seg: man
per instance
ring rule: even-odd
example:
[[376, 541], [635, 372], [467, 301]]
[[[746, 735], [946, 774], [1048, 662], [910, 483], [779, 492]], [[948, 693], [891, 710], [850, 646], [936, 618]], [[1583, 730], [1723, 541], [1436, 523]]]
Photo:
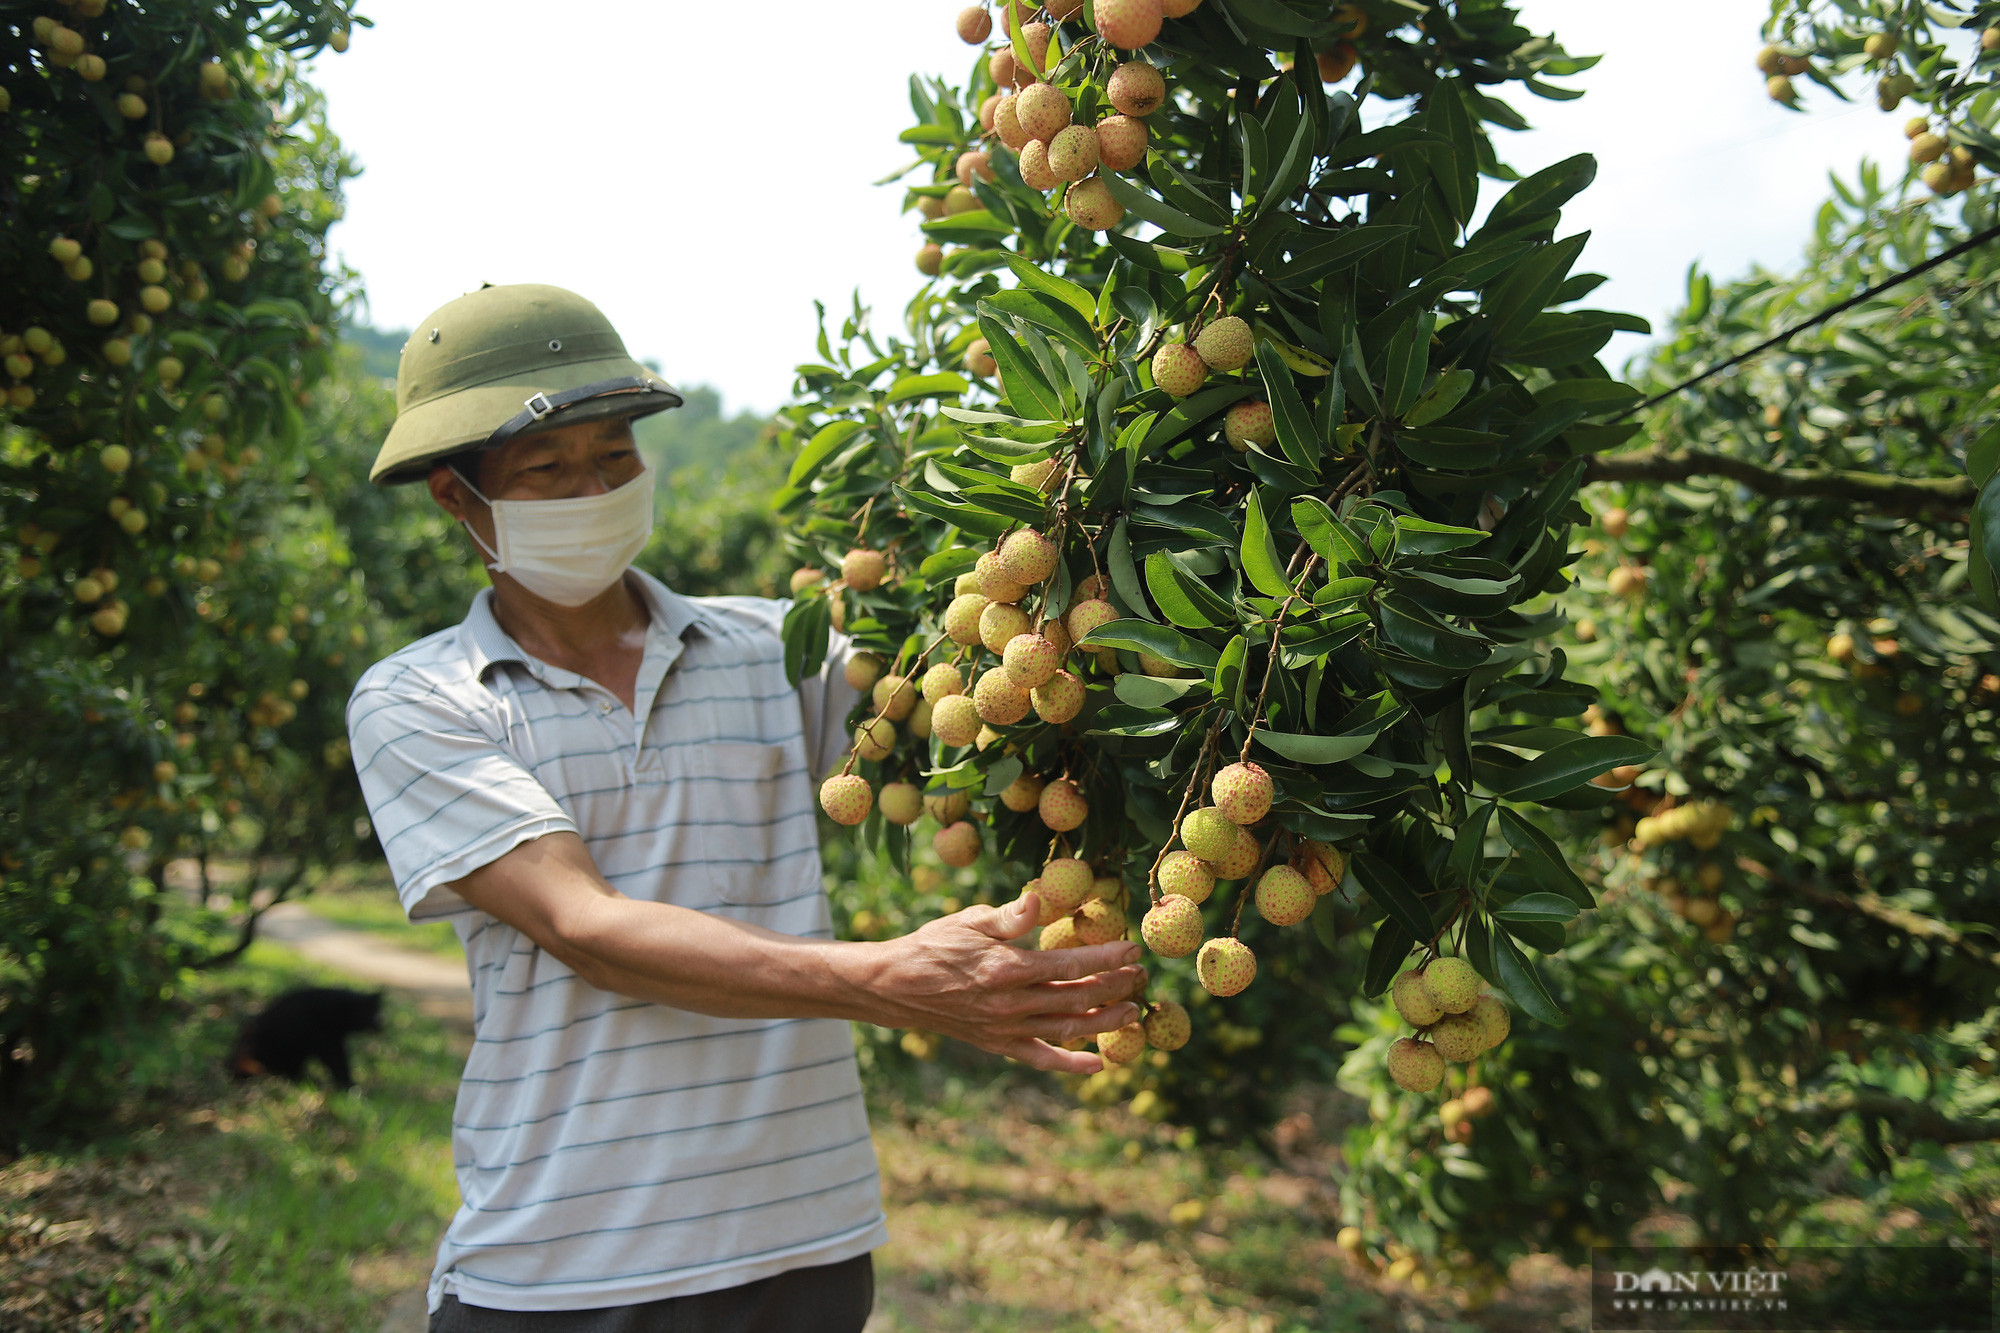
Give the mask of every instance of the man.
[[454, 1159], [464, 1201], [444, 1236], [429, 1293], [432, 1333], [751, 1333], [859, 1331], [873, 1303], [871, 1250], [887, 1238], [847, 1019], [942, 1032], [1044, 1068], [1091, 1072], [1098, 1058], [1055, 1045], [1136, 1020], [1137, 947], [1124, 942], [1041, 955], [1011, 947], [1037, 916], [1032, 894], [1003, 909], [973, 907], [888, 943], [833, 943], [817, 852], [813, 779], [842, 756], [852, 694], [832, 671], [794, 691], [784, 675], [779, 603], [747, 598], [686, 599], [629, 566], [652, 530], [654, 477], [633, 447], [632, 418], [679, 405], [679, 395], [634, 360], [596, 307], [559, 288], [490, 286], [442, 307], [414, 332], [399, 363], [398, 416], [370, 476], [382, 484], [421, 480], [485, 556], [491, 580], [461, 625], [407, 647], [367, 671], [348, 705], [354, 759], [381, 843], [410, 917], [452, 919], [465, 946], [475, 997], [475, 1037], [454, 1113]]

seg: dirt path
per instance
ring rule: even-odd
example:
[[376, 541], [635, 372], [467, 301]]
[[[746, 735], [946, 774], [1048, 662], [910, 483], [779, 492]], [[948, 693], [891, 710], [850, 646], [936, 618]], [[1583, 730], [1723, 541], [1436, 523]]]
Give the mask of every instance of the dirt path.
[[373, 933], [339, 926], [318, 916], [302, 903], [288, 902], [271, 907], [259, 924], [260, 938], [282, 944], [314, 962], [345, 972], [357, 979], [405, 992], [425, 1015], [470, 1032], [472, 1013], [470, 986], [464, 961], [405, 947]]

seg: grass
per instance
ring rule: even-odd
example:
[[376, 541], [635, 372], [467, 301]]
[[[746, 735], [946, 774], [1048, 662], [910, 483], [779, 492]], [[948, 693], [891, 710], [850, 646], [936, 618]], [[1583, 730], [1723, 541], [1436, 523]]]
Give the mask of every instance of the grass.
[[442, 921], [409, 922], [385, 869], [379, 865], [366, 868], [366, 873], [351, 873], [330, 879], [300, 901], [304, 907], [325, 920], [344, 927], [380, 935], [400, 946], [457, 958], [462, 956], [462, 948], [453, 925]]

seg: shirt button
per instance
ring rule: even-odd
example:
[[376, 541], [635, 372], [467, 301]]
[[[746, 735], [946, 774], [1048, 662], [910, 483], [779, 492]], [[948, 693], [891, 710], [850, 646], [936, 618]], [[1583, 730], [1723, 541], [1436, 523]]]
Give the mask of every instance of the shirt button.
[[600, 702], [600, 714], [607, 714], [612, 711], [613, 705], [608, 701]]

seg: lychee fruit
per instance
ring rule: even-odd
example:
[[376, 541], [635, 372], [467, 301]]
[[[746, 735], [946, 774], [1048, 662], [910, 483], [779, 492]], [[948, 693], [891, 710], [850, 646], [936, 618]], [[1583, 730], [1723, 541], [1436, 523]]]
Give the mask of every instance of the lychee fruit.
[[1302, 839], [1295, 849], [1293, 860], [1312, 885], [1316, 894], [1323, 896], [1338, 889], [1345, 877], [1347, 868], [1347, 857], [1345, 853], [1324, 842], [1314, 839]]
[[1184, 398], [1198, 390], [1207, 377], [1208, 367], [1193, 348], [1183, 343], [1170, 343], [1161, 347], [1152, 360], [1152, 371], [1155, 385], [1175, 399]]
[[968, 821], [960, 820], [941, 829], [933, 837], [932, 847], [942, 862], [954, 868], [962, 868], [971, 865], [978, 857], [981, 845], [977, 827]]
[[1099, 163], [1098, 139], [1095, 131], [1087, 126], [1072, 124], [1058, 131], [1049, 142], [1048, 161], [1050, 169], [1057, 178], [1064, 181], [1078, 181], [1096, 169]]
[[1394, 1042], [1387, 1051], [1386, 1064], [1391, 1077], [1398, 1086], [1408, 1091], [1427, 1093], [1435, 1089], [1442, 1080], [1446, 1069], [1446, 1062], [1434, 1046], [1429, 1043], [1406, 1037]]
[[1169, 853], [1161, 862], [1158, 873], [1160, 886], [1166, 894], [1181, 896], [1196, 904], [1204, 903], [1212, 893], [1216, 881], [1212, 867], [1188, 850], [1176, 850]]
[[1173, 1000], [1160, 1000], [1154, 1004], [1143, 1025], [1148, 1045], [1158, 1050], [1171, 1051], [1180, 1049], [1191, 1038], [1191, 1024], [1187, 1011]]
[[910, 735], [927, 741], [932, 735], [931, 721], [933, 706], [928, 700], [919, 700], [913, 709], [908, 719], [907, 725]]
[[1080, 826], [1088, 816], [1089, 806], [1074, 783], [1063, 778], [1050, 783], [1044, 788], [1038, 803], [1039, 815], [1045, 825], [1055, 832], [1067, 832]]
[[872, 702], [877, 712], [890, 721], [901, 722], [910, 715], [917, 701], [916, 689], [906, 677], [889, 673], [876, 681], [872, 691]]
[[1058, 655], [1066, 657], [1073, 646], [1066, 629], [1061, 620], [1053, 618], [1044, 618], [1034, 626], [1034, 632], [1047, 640], [1056, 648]]
[[934, 705], [931, 718], [933, 736], [946, 748], [955, 748], [972, 743], [979, 731], [982, 722], [975, 700], [970, 696], [961, 693], [941, 699]]
[[1166, 89], [1164, 77], [1156, 67], [1142, 61], [1121, 63], [1113, 72], [1106, 86], [1107, 97], [1117, 110], [1125, 116], [1142, 117], [1157, 109], [1164, 101]]
[[1217, 878], [1223, 880], [1236, 880], [1248, 875], [1256, 866], [1262, 855], [1262, 846], [1247, 829], [1236, 827], [1235, 832], [1235, 843], [1228, 853], [1214, 865]]
[[827, 779], [820, 788], [820, 804], [827, 815], [837, 823], [850, 826], [859, 824], [866, 818], [873, 804], [873, 792], [866, 780], [856, 774], [838, 774]]
[[1338, 83], [1345, 79], [1358, 61], [1359, 53], [1353, 42], [1342, 39], [1316, 54], [1316, 60], [1319, 76], [1324, 83]]
[[993, 25], [990, 13], [982, 7], [967, 7], [958, 14], [956, 22], [957, 33], [964, 43], [976, 45], [985, 42], [991, 33]]
[[925, 795], [924, 800], [925, 813], [940, 825], [949, 825], [964, 817], [970, 807], [969, 797], [962, 791], [946, 791]]
[[1124, 910], [1108, 900], [1092, 898], [1085, 901], [1074, 914], [1078, 939], [1085, 945], [1106, 944], [1125, 937], [1128, 927]]
[[855, 731], [855, 751], [862, 760], [874, 761], [886, 758], [893, 750], [897, 736], [895, 725], [885, 718], [878, 717], [857, 727]]
[[971, 697], [979, 719], [995, 726], [1014, 725], [1027, 715], [1030, 705], [1029, 693], [1015, 684], [1003, 666], [990, 669], [981, 675]]
[[1000, 798], [1004, 807], [1017, 812], [1025, 812], [1036, 809], [1041, 791], [1045, 784], [1043, 779], [1035, 775], [1023, 773], [1001, 791]]
[[1201, 0], [1162, 0], [1162, 11], [1166, 18], [1182, 18], [1193, 12], [1199, 7]]
[[841, 569], [842, 577], [849, 587], [858, 592], [868, 592], [878, 587], [882, 582], [886, 568], [886, 558], [882, 552], [866, 548], [855, 548], [847, 552], [842, 559]]
[[[1004, 145], [1018, 153], [1033, 140], [1018, 119], [1019, 94], [1008, 94], [1001, 98], [994, 111], [994, 131]], [[995, 56], [996, 63], [1004, 55], [1010, 74], [1010, 80], [1002, 83], [1003, 88], [1010, 82], [1013, 63], [1011, 53], [1004, 51]]]
[[979, 120], [982, 130], [991, 133], [995, 128], [994, 118], [997, 107], [1002, 95], [998, 93], [990, 94], [982, 101], [979, 111]]
[[1060, 725], [1073, 719], [1080, 711], [1085, 699], [1085, 688], [1081, 679], [1069, 672], [1058, 670], [1043, 684], [1031, 690], [1031, 703], [1038, 717], [1044, 722], [1054, 725]]
[[1054, 543], [1035, 529], [1022, 528], [1008, 535], [998, 550], [998, 564], [1008, 578], [1021, 585], [1032, 586], [1048, 578], [1056, 569], [1059, 559], [1059, 552]]
[[790, 577], [790, 590], [795, 596], [809, 588], [816, 587], [824, 583], [826, 576], [824, 571], [810, 566], [796, 569]]
[[1071, 124], [1072, 110], [1068, 97], [1061, 89], [1045, 82], [1036, 82], [1023, 89], [1016, 97], [1016, 115], [1027, 139], [1049, 142], [1062, 129]]
[[1141, 922], [1141, 934], [1149, 948], [1164, 957], [1179, 958], [1194, 952], [1202, 943], [1203, 925], [1199, 907], [1189, 899], [1168, 893], [1148, 910]]
[[1108, 1064], [1128, 1064], [1138, 1059], [1146, 1048], [1145, 1030], [1142, 1024], [1135, 1022], [1112, 1031], [1098, 1034], [1096, 1039], [1102, 1059]]
[[1053, 858], [1044, 865], [1040, 878], [1042, 892], [1047, 900], [1055, 904], [1066, 914], [1073, 912], [1087, 900], [1094, 881], [1091, 869], [1085, 861], [1071, 857]]
[[1490, 1049], [1497, 1046], [1506, 1039], [1511, 1030], [1511, 1014], [1503, 1002], [1491, 994], [1480, 994], [1466, 1014], [1480, 1023], [1482, 1035], [1482, 1049]]
[[1090, 231], [1104, 231], [1116, 226], [1122, 221], [1126, 209], [1110, 193], [1108, 188], [1100, 178], [1092, 177], [1075, 183], [1066, 193], [1063, 204], [1065, 213], [1077, 226]]
[[1072, 644], [1080, 642], [1096, 629], [1119, 618], [1117, 610], [1110, 602], [1094, 598], [1077, 601], [1068, 611], [1065, 622]]
[[1029, 140], [1019, 152], [1018, 166], [1023, 182], [1032, 189], [1045, 192], [1056, 188], [1061, 182], [1049, 161], [1047, 144], [1039, 140]]
[[1212, 866], [1226, 858], [1235, 846], [1237, 827], [1219, 810], [1213, 807], [1199, 807], [1183, 816], [1179, 832], [1183, 844], [1191, 854]]
[[992, 182], [996, 177], [991, 165], [990, 155], [982, 150], [972, 150], [960, 154], [955, 163], [955, 172], [961, 185], [970, 187], [975, 179], [984, 182]]
[[904, 782], [893, 782], [884, 785], [879, 794], [879, 803], [885, 821], [901, 826], [913, 824], [921, 817], [923, 810], [922, 794], [915, 785]]
[[1248, 400], [1234, 405], [1225, 413], [1224, 424], [1225, 437], [1230, 446], [1240, 452], [1246, 451], [1251, 445], [1266, 446], [1275, 441], [1275, 423], [1269, 404], [1261, 400]]
[[1038, 941], [1038, 947], [1045, 951], [1080, 947], [1082, 941], [1078, 938], [1074, 920], [1069, 915], [1064, 915], [1043, 928]]
[[1439, 1054], [1451, 1063], [1465, 1063], [1473, 1059], [1484, 1049], [1484, 1026], [1469, 1013], [1448, 1013], [1432, 1026], [1429, 1034]]
[[1423, 981], [1422, 972], [1409, 970], [1398, 975], [1392, 985], [1392, 1001], [1401, 1017], [1414, 1027], [1425, 1028], [1438, 1021], [1443, 1015], [1442, 1009], [1431, 996]]
[[1083, 9], [1084, 0], [1048, 0], [1044, 7], [1051, 16], [1058, 21], [1067, 21]]
[[1023, 893], [1036, 892], [1039, 906], [1036, 923], [1037, 927], [1047, 927], [1068, 913], [1056, 908], [1050, 901], [1043, 889], [1041, 881], [1037, 878], [1029, 881], [1023, 888]]
[[1200, 946], [1197, 956], [1196, 968], [1198, 980], [1209, 993], [1221, 997], [1233, 996], [1246, 988], [1255, 977], [1256, 959], [1251, 950], [1238, 939], [1231, 937], [1216, 937], [1208, 940]]
[[1209, 367], [1218, 371], [1234, 371], [1248, 364], [1254, 351], [1250, 327], [1241, 317], [1227, 316], [1207, 324], [1196, 337], [1194, 343], [1195, 350]]
[[965, 688], [963, 675], [955, 665], [948, 663], [938, 663], [929, 668], [922, 679], [921, 688], [924, 699], [935, 705], [948, 696], [962, 694]]
[[1088, 896], [1112, 901], [1119, 900], [1123, 891], [1122, 879], [1106, 875], [1094, 879]]
[[1099, 0], [1094, 12], [1098, 34], [1111, 46], [1122, 49], [1137, 49], [1151, 44], [1159, 35], [1164, 15], [1161, 0]]
[[1057, 671], [1060, 658], [1054, 645], [1041, 636], [1025, 632], [1010, 639], [1003, 648], [1004, 667], [1018, 686], [1032, 691], [1047, 682]]
[[986, 378], [992, 377], [997, 372], [997, 362], [991, 354], [991, 343], [983, 337], [972, 341], [966, 348], [964, 354], [964, 364], [968, 372], [977, 377]]
[[1480, 978], [1469, 962], [1460, 957], [1442, 957], [1429, 964], [1423, 972], [1424, 985], [1432, 998], [1445, 1013], [1462, 1013], [1470, 1009], [1480, 990]]
[[974, 591], [957, 594], [947, 608], [944, 620], [944, 626], [948, 637], [955, 642], [967, 646], [981, 643], [980, 619], [990, 600], [984, 595]]
[[1144, 160], [1147, 149], [1148, 137], [1146, 123], [1134, 117], [1115, 115], [1101, 119], [1095, 129], [1095, 155], [1097, 162], [1107, 169], [1121, 171], [1131, 170]]
[[1034, 462], [1018, 464], [1010, 468], [1010, 480], [1045, 494], [1052, 493], [1060, 478], [1060, 468], [1057, 460], [1052, 458]]
[[1266, 770], [1254, 762], [1238, 762], [1225, 767], [1215, 774], [1211, 785], [1215, 808], [1233, 823], [1240, 825], [1254, 825], [1269, 812], [1274, 796], [1273, 782]]
[[1029, 616], [1017, 606], [1002, 602], [991, 602], [981, 613], [979, 624], [980, 641], [991, 651], [997, 654], [1004, 653], [1007, 644], [1015, 637], [1026, 634], [1029, 628]]
[[1025, 71], [1016, 57], [1017, 77], [1032, 76], [1034, 70], [1048, 71], [1050, 67], [1048, 56], [1053, 30], [1047, 24], [1037, 21], [1024, 23], [1021, 29], [1022, 42], [1028, 50], [1031, 65]]
[[843, 666], [843, 678], [848, 685], [857, 690], [871, 690], [880, 675], [882, 668], [882, 660], [873, 653], [862, 652], [851, 656]]
[[974, 571], [979, 581], [982, 593], [992, 601], [1003, 603], [1017, 603], [1026, 596], [1027, 587], [1009, 574], [997, 551], [989, 551], [981, 555], [976, 562]]
[[1255, 893], [1255, 902], [1260, 915], [1273, 925], [1290, 926], [1304, 920], [1311, 912], [1316, 900], [1309, 884], [1302, 875], [1288, 866], [1281, 865], [1268, 868], [1259, 879]]
[[1490, 1088], [1483, 1086], [1474, 1086], [1466, 1090], [1461, 1098], [1467, 1114], [1474, 1118], [1482, 1118], [1494, 1109], [1494, 1097]]

